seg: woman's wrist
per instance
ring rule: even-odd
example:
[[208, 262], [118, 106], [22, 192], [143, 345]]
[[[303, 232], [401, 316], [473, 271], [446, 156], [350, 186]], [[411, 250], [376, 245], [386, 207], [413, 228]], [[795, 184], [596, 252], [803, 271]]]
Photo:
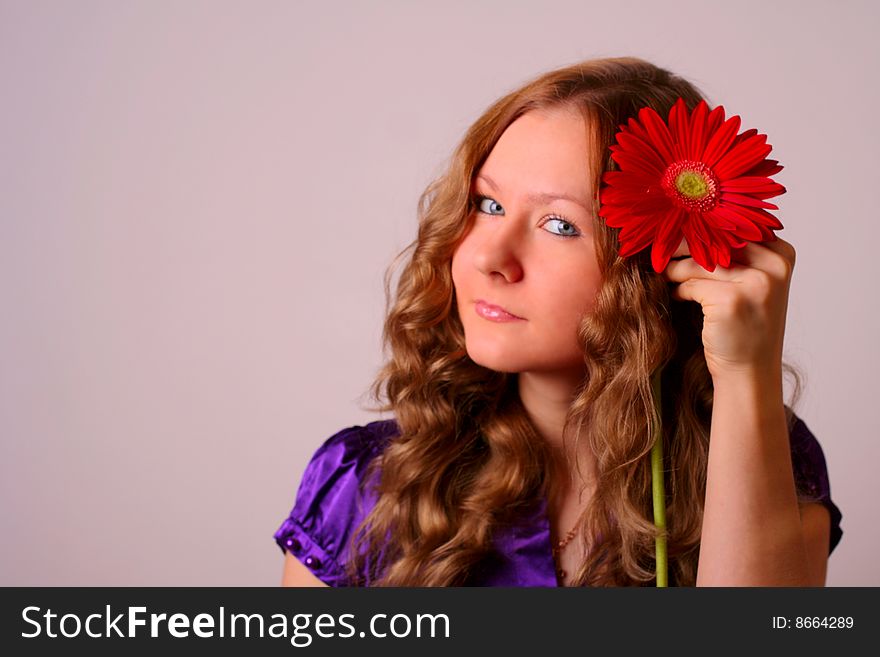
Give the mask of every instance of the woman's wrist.
[[759, 391], [763, 397], [774, 398], [778, 395], [781, 400], [783, 392], [783, 379], [781, 362], [770, 365], [756, 364], [736, 369], [730, 369], [712, 374], [713, 385], [716, 395], [720, 392], [725, 393], [729, 391], [741, 391], [745, 389], [751, 389]]

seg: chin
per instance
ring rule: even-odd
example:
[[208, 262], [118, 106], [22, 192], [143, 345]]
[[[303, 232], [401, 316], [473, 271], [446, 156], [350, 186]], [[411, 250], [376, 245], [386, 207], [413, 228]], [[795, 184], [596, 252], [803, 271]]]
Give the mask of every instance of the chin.
[[516, 349], [512, 347], [501, 347], [496, 340], [486, 344], [480, 344], [466, 343], [467, 354], [473, 362], [492, 371], [511, 374], [518, 374], [527, 372], [544, 373], [566, 373], [567, 376], [573, 373], [586, 375], [586, 367], [581, 353], [572, 354], [570, 358], [561, 357], [557, 354], [525, 354], [522, 349]]
[[517, 373], [527, 369], [528, 364], [522, 361], [521, 356], [519, 357], [504, 349], [489, 349], [474, 347], [467, 344], [467, 354], [474, 363], [493, 371], [507, 373]]

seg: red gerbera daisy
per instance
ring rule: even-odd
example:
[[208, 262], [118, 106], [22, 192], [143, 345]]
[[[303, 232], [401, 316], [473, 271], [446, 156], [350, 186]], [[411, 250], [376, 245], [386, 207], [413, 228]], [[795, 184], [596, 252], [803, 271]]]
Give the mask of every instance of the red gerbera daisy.
[[693, 259], [710, 272], [718, 265], [730, 267], [731, 249], [743, 248], [747, 242], [773, 241], [777, 238], [772, 231], [784, 228], [778, 219], [766, 210], [779, 208], [764, 200], [785, 193], [785, 188], [768, 177], [783, 169], [776, 160], [765, 159], [772, 149], [765, 136], [752, 129], [739, 134], [740, 116], [732, 116], [726, 120], [722, 105], [710, 111], [705, 101], [700, 101], [690, 115], [683, 99], [679, 98], [669, 113], [668, 126], [652, 108], [641, 108], [637, 119], [631, 117], [616, 135], [617, 144], [611, 146], [612, 157], [621, 170], [603, 174], [599, 213], [609, 226], [619, 228], [620, 256], [632, 255], [652, 244], [651, 260], [655, 272], [662, 272], [681, 241], [685, 238]]

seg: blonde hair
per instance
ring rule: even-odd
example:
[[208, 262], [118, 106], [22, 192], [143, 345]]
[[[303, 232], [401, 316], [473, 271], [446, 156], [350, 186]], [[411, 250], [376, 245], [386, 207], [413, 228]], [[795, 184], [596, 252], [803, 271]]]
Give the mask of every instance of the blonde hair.
[[[498, 100], [472, 125], [454, 153], [446, 172], [429, 185], [420, 198], [418, 236], [387, 270], [385, 283], [389, 309], [384, 326], [384, 342], [390, 356], [370, 389], [379, 411], [392, 411], [401, 432], [370, 465], [365, 481], [376, 475], [376, 503], [352, 538], [348, 571], [353, 585], [365, 571], [373, 586], [437, 586], [465, 584], [475, 567], [492, 552], [493, 531], [516, 518], [551, 487], [548, 448], [529, 420], [516, 392], [516, 375], [491, 371], [468, 358], [451, 275], [451, 257], [473, 219], [472, 185], [474, 176], [507, 126], [529, 110], [568, 107], [582, 112], [592, 132], [594, 150], [590, 154], [594, 205], [603, 172], [617, 168], [608, 151], [621, 124], [648, 105], [665, 117], [679, 96], [691, 110], [704, 96], [689, 82], [644, 60], [626, 57], [591, 60], [545, 73]], [[619, 258], [617, 235], [594, 211], [594, 235], [603, 281], [594, 311], [584, 319], [578, 333], [588, 373], [570, 409], [566, 425], [588, 440], [597, 460], [597, 486], [580, 524], [583, 542], [591, 548], [574, 578], [575, 586], [648, 585], [654, 583], [654, 528], [651, 506], [650, 450], [653, 444], [651, 374], [661, 365], [670, 583], [694, 586], [702, 521], [713, 389], [701, 343], [702, 311], [697, 303], [671, 303], [666, 282], [651, 269], [649, 249], [629, 258]], [[393, 300], [390, 280], [396, 263], [405, 260]], [[800, 389], [798, 373], [785, 365], [796, 381], [795, 397]]]

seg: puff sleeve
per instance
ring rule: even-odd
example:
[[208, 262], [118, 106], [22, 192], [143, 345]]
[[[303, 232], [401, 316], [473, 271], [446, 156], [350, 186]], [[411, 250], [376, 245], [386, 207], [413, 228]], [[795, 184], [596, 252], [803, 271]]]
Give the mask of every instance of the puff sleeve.
[[350, 538], [375, 502], [361, 487], [367, 466], [378, 454], [394, 426], [392, 421], [380, 421], [343, 429], [326, 440], [316, 451], [307, 465], [300, 482], [293, 507], [288, 517], [273, 535], [282, 552], [289, 552], [296, 557], [322, 581], [333, 587], [349, 586], [346, 570]]
[[802, 502], [813, 501], [821, 503], [829, 510], [831, 518], [831, 526], [829, 546], [829, 555], [840, 541], [843, 533], [841, 526], [842, 513], [831, 498], [830, 483], [824, 454], [818, 441], [801, 418], [794, 416], [794, 422], [790, 430], [791, 456], [796, 486]]

